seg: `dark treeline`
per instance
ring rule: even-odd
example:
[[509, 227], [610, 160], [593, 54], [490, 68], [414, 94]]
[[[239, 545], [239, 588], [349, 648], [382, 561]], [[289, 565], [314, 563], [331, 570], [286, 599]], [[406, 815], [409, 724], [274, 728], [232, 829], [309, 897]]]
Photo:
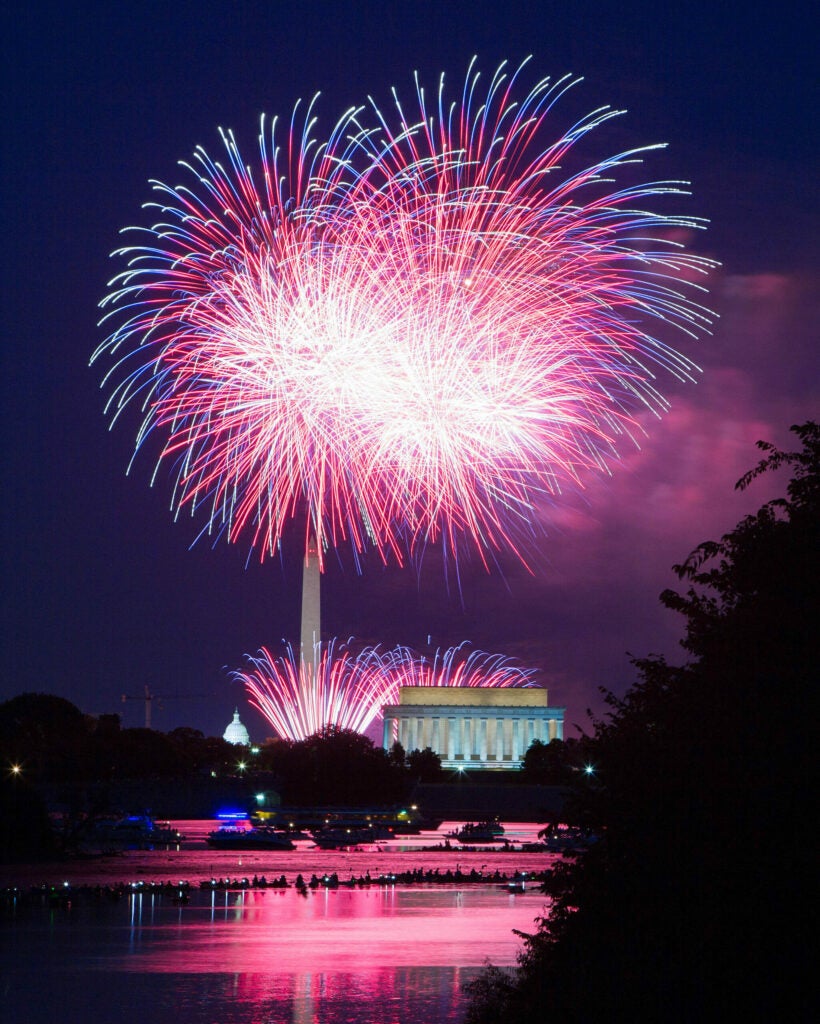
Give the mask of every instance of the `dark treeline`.
[[[123, 783], [130, 780], [142, 787], [174, 784], [174, 779], [213, 780], [229, 777], [237, 768], [237, 750], [221, 738], [207, 737], [195, 729], [181, 728], [166, 734], [143, 728], [121, 729], [118, 715], [88, 716], [65, 698], [39, 693], [23, 693], [0, 705], [0, 861], [11, 862], [47, 858], [62, 853], [84, 821], [99, 815], [141, 812], [150, 801], [147, 787], [139, 806], [120, 806], [118, 795]], [[60, 811], [59, 831], [49, 816], [49, 812]]]
[[301, 741], [269, 740], [259, 749], [258, 767], [272, 774], [283, 803], [290, 805], [385, 805], [404, 800], [415, 782], [434, 782], [442, 779], [441, 760], [430, 748], [406, 753], [399, 743], [395, 743], [389, 752], [374, 745], [370, 739], [354, 731], [328, 726], [320, 732]]
[[39, 693], [24, 693], [0, 704], [0, 749], [5, 766], [19, 765], [21, 775], [33, 783], [58, 782], [112, 781], [123, 778], [167, 778], [207, 772], [225, 773], [235, 770], [238, 759], [237, 748], [220, 738], [204, 736], [200, 731], [184, 727], [166, 733], [144, 728], [121, 728], [118, 715], [88, 716], [65, 698]]
[[[122, 728], [118, 715], [88, 716], [65, 698], [39, 693], [24, 693], [0, 704], [0, 860], [11, 861], [59, 854], [46, 812], [60, 812], [60, 835], [75, 836], [89, 819], [120, 813], [140, 813], [150, 808], [163, 817], [208, 816], [227, 801], [251, 808], [260, 789], [286, 805], [389, 806], [407, 801], [417, 783], [448, 782], [439, 756], [429, 748], [406, 752], [398, 742], [387, 752], [356, 732], [330, 726], [301, 741], [272, 738], [253, 748], [233, 744], [185, 726], [165, 733], [143, 728]], [[506, 782], [565, 786], [583, 762], [583, 743], [555, 740], [546, 745], [536, 740], [526, 753], [522, 772], [507, 773]]]
[[[152, 780], [212, 777], [247, 778], [249, 793], [260, 777], [279, 794], [285, 804], [380, 804], [404, 800], [415, 784], [446, 781], [439, 756], [429, 748], [406, 752], [398, 742], [387, 752], [359, 733], [331, 726], [301, 741], [273, 738], [253, 748], [233, 744], [185, 726], [165, 733], [143, 728], [121, 728], [118, 715], [88, 716], [65, 698], [39, 693], [24, 693], [0, 704], [0, 756], [5, 767], [2, 787], [51, 784], [113, 783], [123, 780]], [[564, 786], [584, 762], [583, 742], [554, 740], [549, 745], [536, 740], [526, 753], [518, 782]]]
[[144, 728], [121, 728], [118, 715], [87, 716], [65, 698], [39, 693], [24, 693], [0, 704], [0, 747], [7, 777], [31, 783], [73, 783], [227, 775], [251, 779], [261, 774], [275, 776], [285, 802], [337, 803], [365, 799], [368, 803], [388, 798], [401, 799], [410, 783], [441, 780], [441, 759], [429, 748], [407, 752], [397, 742], [389, 753], [355, 731], [329, 726], [301, 741], [270, 738], [259, 747], [250, 748], [210, 736], [190, 727], [180, 727], [166, 733]]
[[[440, 758], [429, 749], [406, 753], [398, 743], [388, 753], [357, 732], [330, 727], [300, 742], [272, 739], [257, 748], [242, 747], [184, 726], [165, 733], [143, 728], [122, 729], [117, 715], [87, 716], [68, 700], [48, 694], [24, 693], [0, 704], [0, 756], [4, 768], [0, 780], [0, 860], [11, 861], [60, 853], [54, 830], [49, 826], [48, 811], [61, 811], [61, 835], [74, 835], [83, 822], [98, 815], [140, 812], [152, 804], [151, 795], [174, 791], [174, 779], [194, 784], [196, 792], [224, 793], [226, 779], [250, 810], [253, 794], [260, 789], [275, 792], [285, 804], [376, 805], [402, 802], [417, 782], [436, 782], [442, 778]], [[132, 804], [137, 798], [140, 806], [121, 806], [124, 800]]]
[[737, 484], [743, 490], [760, 474], [785, 466], [793, 472], [785, 497], [768, 503], [717, 542], [702, 543], [675, 571], [687, 590], [662, 593], [662, 603], [684, 615], [686, 663], [677, 667], [655, 657], [634, 661], [639, 679], [622, 699], [608, 694], [609, 713], [593, 727], [584, 747], [595, 775], [578, 774], [568, 814], [572, 822], [599, 830], [603, 840], [553, 873], [547, 887], [554, 900], [550, 914], [526, 940], [516, 978], [490, 967], [473, 986], [468, 1024], [528, 1024], [532, 1022], [654, 1022], [810, 1020], [808, 975], [801, 973], [808, 944], [813, 946], [815, 716], [811, 711], [820, 665], [820, 428], [811, 423], [793, 428], [803, 447], [785, 454], [762, 442], [763, 460]]

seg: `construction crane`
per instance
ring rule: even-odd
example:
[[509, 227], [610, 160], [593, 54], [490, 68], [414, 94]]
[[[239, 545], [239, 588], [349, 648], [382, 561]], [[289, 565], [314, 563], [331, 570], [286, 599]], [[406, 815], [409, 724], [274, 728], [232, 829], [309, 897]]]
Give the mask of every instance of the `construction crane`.
[[154, 701], [176, 700], [183, 699], [195, 699], [196, 695], [180, 695], [162, 696], [152, 693], [148, 685], [144, 686], [144, 695], [129, 695], [123, 694], [120, 702], [125, 703], [129, 701], [144, 701], [145, 709], [145, 729], [151, 729], [152, 705]]

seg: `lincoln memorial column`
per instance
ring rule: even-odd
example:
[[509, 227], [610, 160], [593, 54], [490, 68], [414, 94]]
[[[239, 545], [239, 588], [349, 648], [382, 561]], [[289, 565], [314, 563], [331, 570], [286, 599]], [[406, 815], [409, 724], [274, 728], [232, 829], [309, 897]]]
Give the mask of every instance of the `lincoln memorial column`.
[[457, 727], [457, 720], [453, 717], [447, 718], [447, 761], [454, 761], [456, 753]]
[[488, 756], [488, 718], [481, 718], [479, 721], [479, 757], [482, 762], [487, 762]]

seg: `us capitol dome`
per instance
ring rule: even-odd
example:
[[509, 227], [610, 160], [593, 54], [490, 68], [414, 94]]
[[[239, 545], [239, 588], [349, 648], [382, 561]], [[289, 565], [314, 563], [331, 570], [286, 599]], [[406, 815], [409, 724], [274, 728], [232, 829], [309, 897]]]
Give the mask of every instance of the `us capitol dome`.
[[244, 724], [241, 723], [239, 716], [238, 707], [234, 712], [233, 719], [226, 729], [223, 735], [223, 739], [231, 744], [249, 746], [250, 744], [250, 739], [248, 731]]

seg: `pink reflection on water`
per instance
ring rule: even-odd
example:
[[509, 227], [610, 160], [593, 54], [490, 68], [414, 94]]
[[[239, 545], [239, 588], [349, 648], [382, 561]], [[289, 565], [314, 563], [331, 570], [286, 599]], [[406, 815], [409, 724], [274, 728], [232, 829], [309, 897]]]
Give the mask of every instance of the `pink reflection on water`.
[[544, 896], [536, 891], [512, 894], [487, 886], [458, 888], [438, 887], [427, 889], [318, 889], [303, 896], [292, 890], [234, 891], [199, 894], [190, 905], [158, 912], [153, 897], [135, 897], [131, 925], [136, 940], [115, 968], [145, 972], [250, 973], [279, 973], [302, 976], [318, 972], [351, 973], [360, 978], [395, 968], [481, 966], [488, 958], [498, 965], [514, 964], [521, 942], [512, 930], [533, 931], [535, 918], [544, 912]]
[[[463, 986], [475, 973], [457, 968], [418, 968], [379, 968], [363, 973], [311, 973], [295, 977], [248, 974], [237, 977], [232, 992], [232, 1000], [253, 1006], [257, 1019], [268, 1019], [295, 1024], [328, 1024], [364, 1020], [371, 1024], [409, 1024], [416, 1021], [440, 1024], [461, 1019], [460, 1007], [464, 1002]], [[365, 1017], [356, 1012], [355, 1008], [367, 1008]]]
[[444, 872], [460, 867], [465, 873], [474, 868], [488, 874], [496, 870], [509, 875], [517, 871], [542, 872], [561, 858], [557, 855], [543, 852], [521, 852], [520, 845], [535, 841], [542, 825], [505, 823], [506, 833], [516, 851], [479, 850], [454, 844], [449, 851], [442, 848], [446, 833], [457, 827], [460, 822], [445, 822], [438, 831], [402, 837], [354, 850], [320, 850], [310, 841], [298, 841], [296, 851], [275, 853], [255, 851], [236, 852], [216, 851], [206, 847], [205, 836], [220, 823], [210, 819], [173, 822], [188, 837], [178, 848], [149, 850], [126, 850], [116, 856], [54, 864], [0, 865], [0, 885], [26, 885], [67, 881], [74, 885], [127, 884], [135, 880], [156, 881], [184, 879], [195, 883], [212, 878], [250, 878], [255, 874], [271, 880], [285, 874], [291, 885], [299, 872], [308, 880], [312, 874], [337, 873], [342, 881], [369, 873], [375, 880], [380, 874], [399, 873], [419, 868]]
[[[177, 850], [127, 851], [115, 857], [71, 864], [32, 866], [27, 877], [35, 884], [64, 877], [74, 884], [115, 885], [137, 880], [191, 880], [190, 902], [177, 904], [167, 890], [145, 890], [115, 902], [81, 899], [58, 909], [28, 910], [4, 936], [9, 942], [0, 952], [7, 981], [1, 1013], [22, 1024], [51, 1024], [55, 1019], [93, 1021], [106, 1024], [276, 1024], [457, 1024], [466, 1007], [462, 987], [488, 959], [500, 966], [514, 965], [522, 943], [512, 930], [533, 931], [535, 919], [545, 912], [545, 898], [536, 887], [512, 894], [497, 884], [343, 885], [349, 879], [415, 870], [481, 872], [542, 871], [560, 858], [552, 853], [472, 849], [430, 850], [446, 830], [353, 851], [323, 851], [303, 841], [293, 853], [231, 853], [209, 850], [203, 840], [208, 821], [183, 824], [202, 830]], [[272, 880], [285, 873], [290, 889], [198, 887], [199, 880], [256, 875]], [[316, 888], [301, 896], [292, 885], [297, 872], [307, 878], [339, 872], [340, 889]], [[532, 840], [538, 826], [506, 826], [512, 843]]]

